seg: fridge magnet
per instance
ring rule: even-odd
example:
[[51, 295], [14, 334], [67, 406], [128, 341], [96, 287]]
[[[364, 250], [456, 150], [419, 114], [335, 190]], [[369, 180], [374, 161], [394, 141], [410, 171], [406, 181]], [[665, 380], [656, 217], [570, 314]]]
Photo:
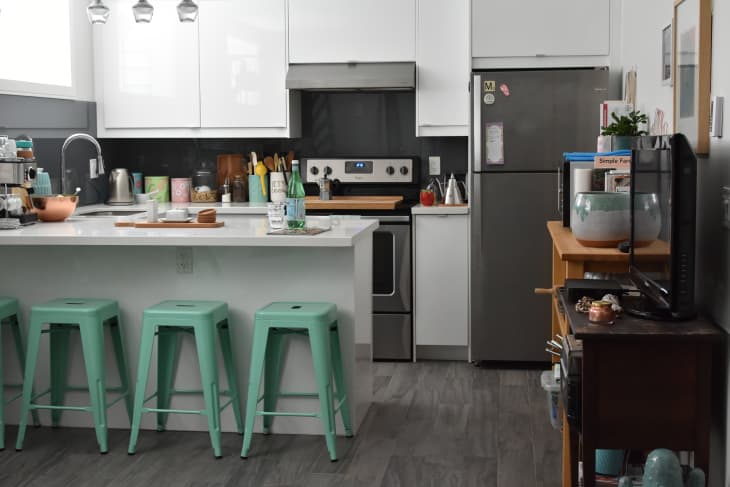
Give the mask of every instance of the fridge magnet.
[[507, 84], [504, 83], [499, 86], [500, 90], [505, 97], [509, 97], [510, 96], [510, 92], [509, 88]]
[[495, 97], [493, 93], [486, 93], [483, 98], [484, 104], [489, 105], [491, 105], [495, 103]]
[[674, 6], [673, 51], [675, 53], [673, 62], [674, 98], [674, 132], [684, 133], [697, 154], [709, 154], [710, 85], [711, 71], [711, 0], [675, 0]]
[[504, 127], [502, 122], [493, 122], [491, 123], [486, 123], [486, 163], [489, 165], [504, 165], [503, 140]]
[[489, 93], [490, 92], [495, 92], [496, 90], [496, 81], [492, 80], [487, 80], [485, 81], [484, 82], [484, 91]]

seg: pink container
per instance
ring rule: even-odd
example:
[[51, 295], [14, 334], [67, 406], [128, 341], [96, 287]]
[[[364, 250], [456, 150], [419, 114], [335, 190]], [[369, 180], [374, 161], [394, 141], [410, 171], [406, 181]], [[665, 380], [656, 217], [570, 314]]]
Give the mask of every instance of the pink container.
[[190, 196], [191, 178], [171, 178], [171, 201], [175, 203], [181, 203], [190, 202]]

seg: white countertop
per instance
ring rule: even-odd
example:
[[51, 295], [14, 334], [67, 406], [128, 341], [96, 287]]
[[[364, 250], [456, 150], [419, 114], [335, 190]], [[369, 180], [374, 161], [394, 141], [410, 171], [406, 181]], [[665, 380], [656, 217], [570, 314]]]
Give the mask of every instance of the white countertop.
[[[195, 214], [203, 209], [212, 208], [216, 209], [217, 213], [223, 215], [233, 214], [234, 215], [266, 215], [267, 211], [267, 203], [223, 203], [219, 202], [211, 203], [159, 203], [158, 209], [161, 214], [171, 208], [187, 208], [190, 213]], [[83, 214], [95, 211], [104, 210], [133, 211], [146, 211], [146, 204], [116, 205], [98, 204], [78, 207], [75, 214]]]
[[412, 215], [458, 215], [469, 214], [469, 206], [449, 206], [443, 205], [425, 206], [418, 204], [412, 208]]
[[218, 219], [224, 221], [225, 225], [219, 228], [150, 228], [114, 227], [115, 221], [145, 220], [143, 216], [94, 218], [73, 216], [64, 222], [48, 223], [41, 222], [13, 230], [0, 230], [0, 246], [23, 245], [145, 246], [206, 246], [327, 247], [351, 247], [356, 240], [372, 232], [378, 225], [376, 220], [361, 219], [353, 220], [338, 220], [336, 226], [331, 226], [329, 217], [307, 217], [307, 226], [331, 229], [318, 235], [289, 236], [267, 235], [270, 230], [266, 216], [242, 218], [231, 215], [219, 215]]

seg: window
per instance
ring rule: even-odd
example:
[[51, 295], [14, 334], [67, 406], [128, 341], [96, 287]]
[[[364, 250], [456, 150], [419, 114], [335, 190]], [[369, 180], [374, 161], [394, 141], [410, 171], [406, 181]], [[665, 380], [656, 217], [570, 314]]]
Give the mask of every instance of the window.
[[28, 0], [0, 0], [0, 44], [3, 48], [4, 55], [0, 65], [0, 91], [9, 92], [55, 92], [62, 95], [73, 87], [71, 45], [70, 0], [33, 0], [33, 8], [29, 7]]

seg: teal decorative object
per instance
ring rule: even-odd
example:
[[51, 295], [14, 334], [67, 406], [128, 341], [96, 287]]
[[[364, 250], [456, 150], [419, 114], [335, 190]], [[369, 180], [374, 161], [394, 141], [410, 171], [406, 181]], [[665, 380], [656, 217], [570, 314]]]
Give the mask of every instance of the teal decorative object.
[[630, 197], [628, 193], [616, 192], [581, 192], [576, 194], [571, 216], [571, 230], [576, 239], [583, 245], [591, 247], [614, 247], [619, 243], [626, 240], [630, 237]]
[[618, 483], [618, 487], [633, 487], [633, 483], [630, 477], [625, 476], [620, 478]]
[[643, 478], [643, 487], [683, 487], [682, 471], [679, 461], [674, 453], [667, 449], [656, 449], [649, 454], [645, 466]]
[[624, 457], [624, 450], [608, 449], [598, 449], [596, 452], [595, 471], [600, 474], [613, 476], [617, 476], [621, 473]]
[[706, 478], [704, 473], [700, 468], [695, 468], [689, 472], [687, 483], [687, 487], [706, 487]]

